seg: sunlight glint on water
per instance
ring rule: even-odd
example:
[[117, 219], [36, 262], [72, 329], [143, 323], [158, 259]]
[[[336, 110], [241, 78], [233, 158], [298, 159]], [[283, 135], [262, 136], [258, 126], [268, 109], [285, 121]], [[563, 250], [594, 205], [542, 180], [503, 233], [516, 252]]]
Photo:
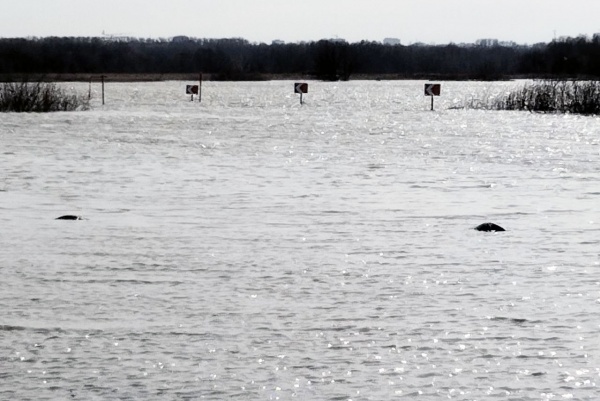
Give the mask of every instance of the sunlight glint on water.
[[[106, 105], [102, 107], [97, 87], [90, 112], [4, 115], [0, 121], [0, 223], [0, 310], [0, 399], [249, 399], [355, 400], [410, 399], [597, 399], [600, 370], [599, 187], [600, 125], [597, 117], [451, 109], [468, 97], [490, 98], [520, 83], [444, 83], [433, 113], [419, 81], [323, 83], [311, 82], [302, 107], [290, 81], [252, 83], [204, 83], [202, 104], [188, 102], [184, 82], [106, 84]], [[471, 228], [490, 220], [508, 229], [502, 233], [481, 233]], [[82, 221], [53, 220], [64, 213], [84, 216]], [[84, 94], [88, 84], [70, 84]]]

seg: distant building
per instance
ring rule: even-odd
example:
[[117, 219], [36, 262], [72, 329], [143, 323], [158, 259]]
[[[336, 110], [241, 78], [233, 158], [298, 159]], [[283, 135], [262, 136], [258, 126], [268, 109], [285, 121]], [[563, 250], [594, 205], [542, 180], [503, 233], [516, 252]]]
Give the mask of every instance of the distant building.
[[181, 43], [190, 41], [190, 38], [186, 36], [181, 35], [179, 36], [175, 36], [170, 40], [174, 43]]
[[497, 46], [499, 45], [499, 41], [496, 39], [480, 39], [476, 41], [476, 45], [478, 46], [485, 47], [492, 47]]
[[498, 46], [505, 47], [515, 47], [517, 46], [516, 42], [512, 41], [500, 41], [497, 39], [478, 39], [475, 44], [476, 46], [487, 47], [494, 47]]
[[385, 45], [400, 45], [401, 43], [400, 39], [394, 38], [384, 38], [383, 43]]
[[105, 41], [114, 42], [127, 42], [131, 40], [131, 37], [126, 34], [120, 33], [107, 33], [103, 30], [102, 32], [102, 36]]
[[273, 40], [272, 43], [272, 45], [283, 45], [286, 43], [282, 40]]
[[336, 37], [337, 38], [327, 39], [327, 41], [335, 43], [347, 43], [347, 41], [345, 39]]

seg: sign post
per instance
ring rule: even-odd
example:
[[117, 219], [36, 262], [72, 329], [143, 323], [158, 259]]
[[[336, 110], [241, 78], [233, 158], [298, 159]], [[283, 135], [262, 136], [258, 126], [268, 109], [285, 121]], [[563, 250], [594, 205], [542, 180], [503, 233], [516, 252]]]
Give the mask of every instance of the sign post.
[[105, 75], [101, 75], [102, 93], [102, 105], [106, 104], [105, 103], [105, 94], [104, 87]]
[[198, 93], [199, 103], [201, 103], [202, 97], [202, 86], [203, 74], [201, 73], [199, 73], [199, 82]]
[[425, 96], [431, 96], [431, 111], [435, 110], [434, 109], [434, 96], [440, 96], [441, 90], [441, 84], [426, 83], [424, 88]]
[[299, 93], [300, 95], [300, 103], [302, 106], [303, 102], [303, 94], [308, 92], [308, 84], [306, 83], [295, 83], [294, 86], [294, 93]]

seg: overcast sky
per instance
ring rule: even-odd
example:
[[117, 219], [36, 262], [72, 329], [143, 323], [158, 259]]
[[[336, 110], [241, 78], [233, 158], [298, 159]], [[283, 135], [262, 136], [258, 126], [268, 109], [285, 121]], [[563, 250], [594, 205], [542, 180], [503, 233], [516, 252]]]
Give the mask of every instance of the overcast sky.
[[554, 37], [586, 35], [590, 36], [600, 31], [600, 0], [16, 0], [15, 0], [0, 0], [0, 37], [91, 36], [100, 37], [103, 33], [144, 38], [168, 38], [179, 34], [199, 38], [220, 38], [241, 37], [253, 42], [269, 43], [276, 39], [288, 42], [309, 41], [337, 37], [353, 42], [364, 40], [380, 41], [387, 37], [398, 38], [404, 44], [419, 42], [438, 44], [472, 42], [486, 37], [526, 44], [551, 41]]

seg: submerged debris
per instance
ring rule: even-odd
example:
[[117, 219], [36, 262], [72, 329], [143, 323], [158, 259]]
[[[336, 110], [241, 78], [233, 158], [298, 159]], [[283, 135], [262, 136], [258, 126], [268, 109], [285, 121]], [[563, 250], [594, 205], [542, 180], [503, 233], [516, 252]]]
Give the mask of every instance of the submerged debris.
[[62, 215], [64, 216], [57, 217], [56, 220], [82, 220], [84, 219], [80, 216], [74, 215]]
[[489, 222], [478, 225], [477, 227], [473, 228], [478, 231], [483, 231], [487, 232], [496, 231], [507, 231], [499, 225]]

